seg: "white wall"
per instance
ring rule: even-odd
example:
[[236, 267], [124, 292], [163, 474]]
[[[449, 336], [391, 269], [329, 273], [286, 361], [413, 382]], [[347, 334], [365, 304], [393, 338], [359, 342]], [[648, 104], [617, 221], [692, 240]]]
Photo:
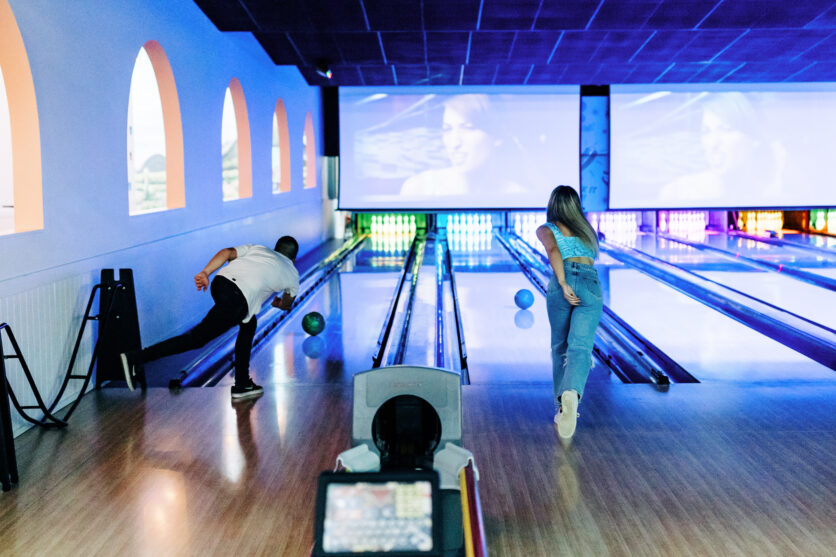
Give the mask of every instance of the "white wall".
[[[292, 233], [300, 242], [302, 254], [322, 241], [322, 189], [302, 189], [302, 139], [306, 111], [311, 111], [317, 131], [320, 114], [319, 92], [306, 84], [294, 67], [276, 67], [250, 34], [220, 33], [191, 0], [137, 0], [101, 1], [9, 0], [25, 43], [37, 97], [43, 166], [44, 230], [0, 237], [0, 322], [10, 322], [45, 397], [50, 400], [60, 383], [90, 288], [98, 282], [100, 268], [134, 268], [142, 341], [146, 345], [181, 331], [198, 321], [211, 304], [208, 295], [194, 292], [192, 277], [219, 248], [248, 242], [272, 245], [278, 236]], [[153, 38], [165, 49], [173, 70], [181, 111], [185, 156], [186, 208], [129, 217], [126, 172], [126, 125], [131, 73], [140, 46]], [[223, 203], [221, 184], [221, 118], [225, 88], [234, 76], [240, 80], [246, 97], [253, 150], [253, 198]], [[292, 192], [273, 194], [271, 190], [272, 113], [279, 96], [287, 108], [291, 144]], [[7, 360], [7, 370], [15, 392], [26, 394], [16, 362]], [[90, 349], [88, 338], [78, 369], [87, 369]], [[22, 431], [22, 422], [16, 421], [16, 431]]]

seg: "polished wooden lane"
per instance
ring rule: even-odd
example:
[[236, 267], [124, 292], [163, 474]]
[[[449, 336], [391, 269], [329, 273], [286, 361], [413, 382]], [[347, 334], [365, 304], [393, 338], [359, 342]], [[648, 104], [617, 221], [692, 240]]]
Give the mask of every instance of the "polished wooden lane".
[[[831, 460], [836, 451], [836, 389], [829, 385], [770, 386], [717, 384], [675, 385], [667, 392], [657, 392], [647, 385], [591, 384], [582, 404], [578, 432], [571, 446], [561, 445], [553, 428], [549, 385], [470, 385], [463, 392], [464, 443], [475, 453], [481, 474], [480, 493], [490, 553], [499, 556], [623, 555], [831, 555], [836, 542], [836, 471]], [[0, 495], [0, 555], [306, 555], [312, 542], [313, 496], [318, 472], [333, 467], [335, 456], [350, 444], [350, 387], [336, 384], [270, 384], [261, 400], [232, 405], [226, 388], [185, 390], [181, 395], [154, 388], [145, 395], [114, 390], [91, 393], [82, 402], [68, 430], [57, 432], [28, 431], [17, 439], [22, 484]]]
[[540, 392], [530, 386], [470, 386], [463, 392], [465, 442], [482, 465], [480, 489], [489, 547], [497, 555], [832, 555], [836, 542], [836, 469], [831, 462], [836, 446], [836, 390], [831, 386], [733, 386], [717, 384], [675, 385], [665, 394], [643, 385], [618, 385], [601, 382], [590, 388], [582, 404], [578, 431], [571, 445], [562, 446], [552, 426], [550, 391]]

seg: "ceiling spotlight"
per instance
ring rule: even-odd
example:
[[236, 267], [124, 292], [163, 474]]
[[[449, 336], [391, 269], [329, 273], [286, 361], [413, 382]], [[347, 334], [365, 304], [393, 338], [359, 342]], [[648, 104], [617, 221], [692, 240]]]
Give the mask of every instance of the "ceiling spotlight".
[[316, 73], [324, 78], [329, 80], [332, 78], [333, 74], [331, 70], [326, 62], [318, 62], [316, 65]]

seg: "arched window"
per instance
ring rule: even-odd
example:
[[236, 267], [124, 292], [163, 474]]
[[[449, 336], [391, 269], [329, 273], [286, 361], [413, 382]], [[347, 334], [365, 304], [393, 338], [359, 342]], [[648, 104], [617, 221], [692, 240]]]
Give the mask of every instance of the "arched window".
[[9, 107], [2, 67], [0, 67], [0, 234], [6, 234], [14, 232], [14, 199], [12, 143]]
[[40, 131], [33, 80], [22, 37], [11, 8], [7, 0], [0, 0], [0, 59], [0, 234], [6, 234], [43, 229], [42, 175], [41, 160]]
[[274, 194], [277, 193], [290, 191], [291, 184], [289, 135], [287, 117], [285, 107], [282, 100], [278, 98], [273, 116], [272, 165], [272, 190]]
[[128, 107], [127, 142], [127, 171], [130, 195], [129, 214], [135, 215], [185, 206], [185, 193], [182, 132], [179, 105], [172, 71], [167, 56], [157, 41], [148, 41], [139, 51], [133, 69]]
[[305, 121], [305, 125], [303, 139], [303, 183], [305, 189], [315, 188], [317, 183], [316, 176], [316, 152], [313, 122], [311, 113], [307, 112]]
[[242, 88], [237, 78], [233, 78], [225, 92], [222, 120], [222, 138], [223, 201], [228, 201], [252, 196], [251, 153], [249, 127], [247, 110]]

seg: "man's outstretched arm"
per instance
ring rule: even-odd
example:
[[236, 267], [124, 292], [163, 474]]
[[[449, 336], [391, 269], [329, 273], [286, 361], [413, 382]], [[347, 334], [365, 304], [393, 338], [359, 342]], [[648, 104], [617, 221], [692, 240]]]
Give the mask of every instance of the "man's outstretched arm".
[[204, 292], [209, 286], [209, 276], [227, 262], [237, 258], [237, 251], [233, 248], [224, 248], [212, 257], [202, 271], [197, 274], [194, 278], [197, 289]]
[[295, 299], [295, 296], [291, 296], [287, 291], [284, 291], [281, 298], [278, 296], [274, 297], [271, 303], [272, 306], [286, 311], [289, 310], [292, 304]]

